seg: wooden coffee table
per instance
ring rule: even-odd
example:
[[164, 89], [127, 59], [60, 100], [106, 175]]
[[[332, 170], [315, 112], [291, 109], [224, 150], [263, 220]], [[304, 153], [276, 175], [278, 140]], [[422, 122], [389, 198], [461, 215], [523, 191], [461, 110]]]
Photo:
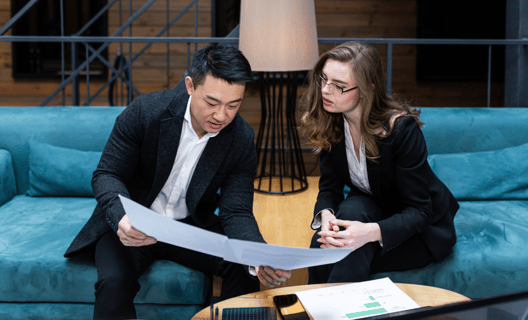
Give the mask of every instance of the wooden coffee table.
[[[214, 305], [219, 308], [219, 319], [221, 320], [221, 313], [223, 308], [252, 307], [273, 307], [273, 297], [277, 295], [288, 294], [294, 293], [300, 291], [330, 286], [339, 284], [319, 284], [315, 285], [306, 285], [286, 287], [266, 290], [225, 300]], [[469, 301], [470, 299], [460, 294], [447, 290], [439, 288], [427, 286], [411, 284], [404, 284], [396, 283], [396, 285], [419, 305], [422, 307], [431, 306], [438, 306], [446, 304], [465, 301]], [[192, 320], [210, 320], [210, 308], [208, 307], [202, 310], [193, 317]], [[277, 319], [281, 318], [277, 314]]]

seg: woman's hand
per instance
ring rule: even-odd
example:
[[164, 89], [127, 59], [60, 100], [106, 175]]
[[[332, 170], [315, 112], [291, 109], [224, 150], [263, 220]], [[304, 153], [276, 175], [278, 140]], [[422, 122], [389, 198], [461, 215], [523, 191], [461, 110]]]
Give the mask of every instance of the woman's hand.
[[[321, 212], [321, 231], [335, 231], [335, 232], [339, 231], [339, 226], [335, 225], [333, 225], [329, 222], [332, 221], [337, 220], [335, 216], [333, 215], [331, 211], [330, 211], [326, 209]], [[325, 237], [324, 242], [318, 240], [319, 242], [333, 244], [334, 246], [338, 246], [340, 244], [334, 238], [330, 237]], [[319, 233], [319, 234], [322, 238], [324, 236]]]
[[[319, 233], [321, 237], [318, 242], [322, 243], [321, 248], [351, 248], [355, 250], [367, 243], [381, 240], [381, 232], [378, 223], [364, 223], [356, 221], [349, 221], [336, 219], [332, 219], [328, 221], [329, 226], [327, 230], [322, 229]], [[346, 229], [339, 232], [339, 227], [343, 227]]]

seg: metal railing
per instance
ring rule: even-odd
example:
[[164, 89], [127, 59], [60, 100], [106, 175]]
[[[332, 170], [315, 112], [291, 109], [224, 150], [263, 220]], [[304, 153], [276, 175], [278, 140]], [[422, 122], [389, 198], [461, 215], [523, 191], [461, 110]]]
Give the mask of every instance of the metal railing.
[[[61, 43], [61, 68], [62, 82], [40, 105], [46, 106], [58, 93], [62, 91], [62, 101], [65, 106], [65, 87], [72, 82], [73, 88], [72, 93], [73, 105], [79, 99], [78, 78], [81, 72], [89, 69], [90, 62], [98, 58], [114, 75], [94, 94], [90, 96], [89, 72], [86, 72], [87, 82], [87, 101], [82, 105], [88, 105], [107, 87], [118, 78], [127, 83], [129, 90], [129, 101], [133, 92], [140, 96], [141, 92], [132, 85], [132, 65], [153, 43], [167, 43], [167, 73], [169, 73], [170, 63], [169, 43], [180, 43], [187, 44], [187, 67], [189, 67], [191, 59], [191, 44], [195, 44], [195, 50], [200, 43], [220, 43], [238, 45], [238, 37], [197, 37], [198, 13], [198, 0], [192, 0], [171, 22], [167, 13], [167, 25], [154, 37], [131, 37], [131, 24], [157, 0], [149, 0], [132, 15], [131, 8], [131, 0], [128, 20], [111, 36], [94, 37], [82, 35], [96, 20], [118, 0], [112, 0], [103, 8], [82, 28], [75, 34], [71, 36], [26, 36], [4, 36], [5, 32], [39, 0], [32, 0], [5, 25], [0, 30], [0, 41], [9, 42], [56, 42]], [[374, 44], [383, 44], [387, 46], [386, 63], [387, 89], [390, 95], [392, 91], [393, 49], [394, 45], [475, 45], [488, 47], [487, 100], [487, 106], [490, 107], [491, 93], [491, 74], [492, 46], [528, 46], [528, 39], [514, 40], [501, 40], [487, 39], [483, 40], [469, 39], [416, 39], [394, 38], [319, 38], [318, 43], [323, 44], [338, 44], [354, 40]], [[129, 61], [126, 68], [117, 71], [101, 54], [111, 43], [128, 43], [131, 47], [133, 43], [146, 43], [145, 47], [133, 57], [132, 50], [129, 50]], [[188, 11], [194, 4], [195, 8], [195, 37], [169, 37], [169, 28]], [[70, 43], [74, 54], [76, 49], [76, 44], [82, 44], [86, 51], [86, 60], [79, 66], [73, 59], [71, 74], [65, 79], [65, 68], [64, 43]], [[98, 49], [94, 49], [89, 43], [103, 43]], [[120, 36], [128, 27], [130, 36]], [[64, 19], [61, 14], [61, 29], [63, 34]], [[123, 72], [130, 72], [130, 77], [124, 77]], [[167, 74], [167, 82], [169, 87], [169, 75]], [[62, 4], [64, 0], [61, 0], [61, 12], [63, 11]], [[165, 37], [160, 36], [167, 33]]]
[[[154, 43], [159, 39], [169, 39], [169, 28], [194, 6], [195, 7], [194, 26], [195, 39], [198, 34], [198, 0], [192, 0], [176, 17], [169, 21], [169, 0], [166, 1], [167, 9], [167, 25], [154, 37], [142, 37], [147, 40], [137, 41], [137, 37], [132, 37], [132, 23], [138, 19], [156, 0], [149, 0], [132, 15], [132, 1], [129, 0], [129, 19], [122, 24], [122, 17], [121, 0], [112, 0], [99, 10], [78, 32], [71, 36], [64, 36], [64, 0], [60, 0], [61, 30], [61, 36], [3, 36], [9, 29], [40, 0], [31, 0], [0, 29], [0, 41], [15, 42], [57, 42], [61, 44], [61, 73], [62, 83], [42, 102], [41, 106], [47, 105], [62, 90], [62, 104], [65, 105], [65, 88], [69, 83], [73, 84], [72, 97], [73, 105], [79, 105], [79, 86], [78, 77], [82, 71], [87, 70], [87, 101], [82, 105], [87, 105], [112, 83], [118, 78], [127, 83], [128, 87], [129, 101], [131, 100], [132, 91], [139, 95], [142, 93], [132, 85], [132, 64]], [[110, 37], [87, 37], [81, 35], [113, 5], [119, 1], [119, 14], [120, 28]], [[118, 71], [100, 54], [112, 43], [129, 43], [129, 61], [126, 68]], [[113, 76], [94, 94], [90, 96], [89, 64], [96, 59], [100, 60], [107, 68], [113, 72]], [[65, 78], [65, 52], [64, 43], [70, 43], [72, 47], [72, 71], [68, 78]], [[85, 46], [86, 60], [81, 64], [77, 66], [76, 54], [78, 42]], [[148, 43], [138, 54], [132, 57], [132, 44], [137, 42]], [[167, 86], [169, 86], [169, 77], [170, 63], [169, 44], [174, 41], [166, 40], [167, 46]], [[103, 43], [99, 48], [95, 49], [88, 43]], [[129, 29], [129, 37], [119, 37], [127, 29]], [[188, 63], [190, 60], [190, 41], [185, 41], [188, 45]], [[130, 76], [124, 77], [123, 72], [128, 72]], [[161, 37], [165, 32], [168, 37]], [[196, 48], [199, 42], [194, 42]]]

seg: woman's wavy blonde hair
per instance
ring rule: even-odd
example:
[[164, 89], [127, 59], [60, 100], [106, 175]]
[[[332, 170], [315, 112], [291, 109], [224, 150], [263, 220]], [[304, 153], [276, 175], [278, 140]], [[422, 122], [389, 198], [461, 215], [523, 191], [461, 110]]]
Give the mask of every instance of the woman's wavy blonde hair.
[[[362, 109], [361, 120], [361, 134], [365, 144], [366, 156], [370, 161], [379, 158], [379, 151], [376, 143], [377, 139], [389, 136], [393, 131], [395, 122], [398, 118], [408, 115], [413, 116], [418, 122], [421, 127], [422, 123], [419, 119], [420, 111], [410, 108], [408, 104], [399, 102], [387, 95], [384, 72], [380, 56], [375, 48], [368, 44], [355, 41], [350, 41], [342, 44], [321, 55], [313, 69], [309, 73], [310, 84], [307, 91], [302, 99], [302, 104], [307, 110], [301, 118], [301, 130], [308, 138], [317, 154], [323, 150], [329, 150], [341, 140], [343, 136], [339, 126], [342, 117], [342, 113], [329, 113], [323, 108], [321, 88], [316, 84], [314, 74], [320, 74], [327, 60], [334, 60], [349, 64], [357, 82]], [[389, 123], [389, 129], [384, 128]]]

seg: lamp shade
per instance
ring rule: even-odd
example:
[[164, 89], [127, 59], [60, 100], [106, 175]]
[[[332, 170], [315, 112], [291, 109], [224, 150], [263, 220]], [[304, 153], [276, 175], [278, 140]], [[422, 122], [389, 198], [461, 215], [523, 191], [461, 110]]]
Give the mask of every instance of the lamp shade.
[[310, 70], [315, 64], [319, 56], [315, 15], [314, 0], [241, 0], [241, 7], [239, 48], [250, 62], [253, 71], [293, 71]]

